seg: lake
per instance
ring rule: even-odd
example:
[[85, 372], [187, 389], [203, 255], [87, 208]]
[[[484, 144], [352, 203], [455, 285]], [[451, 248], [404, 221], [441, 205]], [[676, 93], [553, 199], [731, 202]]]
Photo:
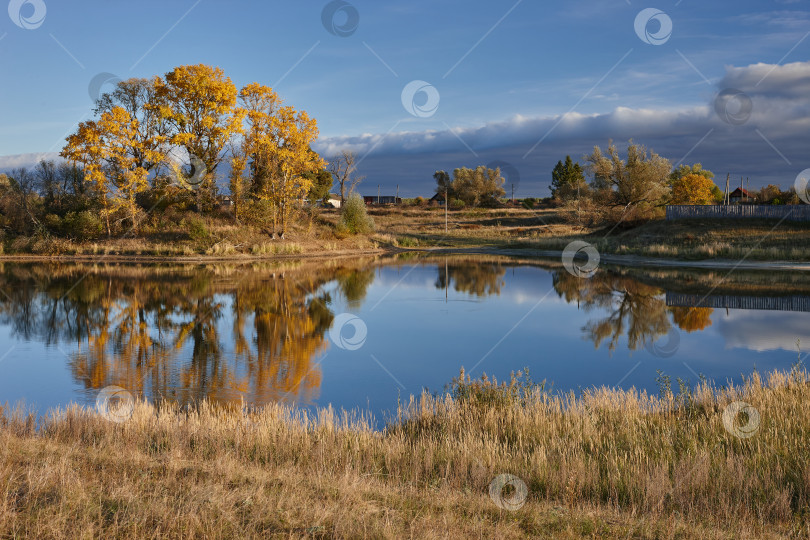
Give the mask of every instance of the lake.
[[160, 265], [98, 263], [0, 264], [0, 402], [23, 402], [41, 412], [73, 402], [92, 407], [100, 390], [113, 384], [149, 401], [172, 400], [186, 405], [206, 398], [221, 403], [263, 404], [279, 400], [303, 407], [327, 407], [370, 411], [381, 424], [395, 412], [398, 401], [427, 391], [442, 392], [463, 367], [474, 378], [486, 373], [507, 381], [510, 373], [528, 367], [533, 381], [544, 381], [554, 390], [579, 392], [592, 386], [633, 387], [657, 393], [659, 372], [695, 385], [704, 376], [721, 385], [758, 370], [789, 369], [797, 360], [797, 339], [802, 350], [810, 346], [810, 277], [800, 273], [603, 267], [588, 278], [571, 275], [559, 263], [480, 256], [431, 257], [411, 254], [403, 257], [240, 264]]

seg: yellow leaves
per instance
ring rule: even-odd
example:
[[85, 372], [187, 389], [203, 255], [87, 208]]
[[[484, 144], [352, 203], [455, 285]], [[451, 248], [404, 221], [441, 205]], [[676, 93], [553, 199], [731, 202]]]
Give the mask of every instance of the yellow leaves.
[[712, 188], [715, 186], [712, 180], [700, 174], [689, 174], [675, 180], [672, 186], [672, 204], [685, 204], [700, 205], [709, 204], [713, 199]]

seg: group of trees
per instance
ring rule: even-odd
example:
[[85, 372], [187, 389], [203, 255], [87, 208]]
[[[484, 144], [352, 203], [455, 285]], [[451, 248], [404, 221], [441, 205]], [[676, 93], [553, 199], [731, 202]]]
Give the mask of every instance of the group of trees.
[[[611, 141], [604, 152], [598, 145], [591, 154], [585, 156], [585, 166], [580, 165], [567, 156], [564, 162], [560, 160], [552, 171], [551, 191], [553, 200], [570, 208], [576, 208], [578, 219], [586, 219], [591, 222], [606, 221], [610, 222], [629, 221], [648, 219], [660, 213], [667, 204], [687, 204], [696, 205], [722, 203], [725, 193], [713, 182], [714, 174], [699, 163], [692, 165], [680, 165], [673, 169], [670, 161], [640, 145], [630, 141], [625, 158], [621, 156], [616, 146]], [[798, 198], [793, 191], [782, 192], [778, 186], [770, 185], [759, 191], [756, 202], [774, 204], [798, 203]], [[586, 172], [593, 179], [589, 184], [586, 180]]]
[[456, 168], [453, 172], [452, 179], [446, 171], [437, 171], [434, 175], [437, 184], [436, 192], [449, 200], [451, 205], [462, 206], [478, 206], [491, 207], [499, 204], [500, 198], [506, 194], [503, 186], [505, 181], [501, 174], [500, 169], [490, 169], [484, 166], [480, 166], [475, 169], [463, 168]]
[[[218, 206], [218, 171], [230, 165], [229, 184], [234, 219], [239, 223], [250, 222], [263, 226], [271, 222], [283, 232], [288, 228], [290, 217], [306, 198], [314, 203], [327, 197], [334, 181], [325, 161], [310, 147], [318, 135], [317, 122], [305, 112], [286, 105], [273, 89], [254, 82], [239, 90], [220, 68], [204, 65], [179, 66], [162, 77], [128, 79], [119, 83], [96, 102], [93, 119], [80, 123], [76, 131], [68, 136], [61, 154], [66, 163], [42, 162], [32, 169], [18, 169], [0, 177], [0, 227], [15, 234], [29, 234], [44, 231], [84, 237], [128, 231], [137, 234], [144, 217], [152, 210], [164, 211], [170, 208], [201, 213], [214, 211]], [[343, 179], [352, 183], [353, 163]], [[76, 229], [91, 229], [91, 235], [74, 234]]]
[[[76, 132], [69, 136], [61, 154], [67, 160], [82, 167], [85, 178], [97, 195], [108, 235], [112, 232], [111, 216], [124, 214], [133, 230], [137, 232], [140, 212], [139, 195], [153, 188], [161, 199], [177, 197], [184, 191], [191, 193], [196, 211], [210, 210], [215, 205], [217, 192], [216, 172], [225, 159], [231, 160], [230, 189], [237, 221], [249, 215], [245, 202], [260, 202], [271, 213], [275, 229], [279, 222], [284, 232], [293, 206], [304, 198], [316, 182], [322, 190], [325, 163], [310, 147], [318, 135], [317, 123], [304, 112], [284, 105], [277, 92], [255, 82], [239, 90], [220, 68], [204, 65], [179, 66], [162, 78], [132, 79], [118, 83], [115, 90], [102, 96], [96, 104], [95, 119], [80, 124]], [[178, 163], [177, 154], [187, 156], [192, 166], [186, 171]]]

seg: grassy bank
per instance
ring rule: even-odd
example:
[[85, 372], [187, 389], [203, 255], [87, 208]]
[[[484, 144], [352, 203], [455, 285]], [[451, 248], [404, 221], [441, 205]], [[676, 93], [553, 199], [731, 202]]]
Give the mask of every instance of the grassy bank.
[[[122, 424], [77, 407], [51, 413], [36, 431], [35, 417], [7, 409], [0, 431], [0, 537], [361, 537], [522, 537], [526, 535], [565, 537], [705, 538], [810, 536], [810, 468], [806, 459], [810, 418], [810, 375], [804, 370], [751, 377], [742, 387], [719, 389], [704, 386], [676, 397], [664, 384], [661, 397], [607, 389], [592, 390], [580, 397], [551, 395], [518, 379], [501, 386], [489, 381], [458, 381], [445, 396], [424, 395], [400, 408], [400, 419], [382, 432], [373, 432], [368, 418], [339, 416], [329, 409], [310, 416], [277, 404], [257, 411], [202, 406], [192, 412], [140, 403]], [[748, 439], [736, 436], [746, 416], [724, 425], [723, 412], [734, 401], [745, 401], [757, 409], [761, 422]], [[491, 498], [488, 487], [496, 476], [508, 473], [520, 478], [528, 490], [524, 502], [519, 488]]]
[[203, 217], [191, 213], [169, 220], [152, 219], [138, 234], [82, 241], [47, 235], [3, 239], [1, 256], [129, 257], [178, 258], [238, 258], [313, 256], [390, 250], [398, 248], [475, 248], [535, 251], [561, 251], [573, 240], [584, 240], [596, 246], [600, 253], [691, 260], [718, 259], [765, 261], [802, 261], [810, 259], [810, 224], [761, 220], [698, 220], [652, 221], [641, 225], [591, 228], [575, 225], [560, 210], [549, 208], [532, 210], [517, 208], [452, 210], [448, 214], [446, 232], [444, 208], [439, 207], [371, 207], [370, 212], [376, 222], [376, 233], [355, 235], [341, 233], [338, 225], [340, 211], [323, 209], [311, 212], [293, 225], [283, 239], [260, 227], [234, 224], [233, 219], [225, 214]]
[[380, 231], [404, 247], [485, 247], [534, 250], [562, 250], [573, 240], [584, 240], [594, 245], [602, 253], [696, 260], [721, 258], [725, 259], [776, 260], [800, 261], [810, 259], [810, 224], [771, 220], [723, 219], [666, 221], [658, 220], [635, 226], [624, 224], [614, 227], [582, 228], [570, 222], [559, 209], [530, 210], [512, 208], [488, 210], [480, 209], [449, 212], [448, 230], [445, 234], [445, 217], [442, 209], [393, 209], [373, 212]]

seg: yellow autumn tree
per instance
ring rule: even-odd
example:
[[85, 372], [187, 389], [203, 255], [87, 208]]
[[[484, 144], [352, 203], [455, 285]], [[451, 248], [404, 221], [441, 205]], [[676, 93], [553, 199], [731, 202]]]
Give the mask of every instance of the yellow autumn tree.
[[75, 163], [82, 163], [85, 171], [85, 180], [93, 183], [102, 200], [102, 214], [105, 220], [108, 235], [112, 234], [110, 217], [120, 210], [125, 210], [131, 221], [132, 228], [137, 234], [139, 208], [136, 200], [137, 194], [148, 189], [148, 171], [142, 164], [144, 160], [151, 161], [160, 159], [159, 151], [144, 144], [139, 135], [139, 122], [122, 107], [114, 107], [107, 111], [103, 112], [98, 120], [81, 123], [76, 132], [68, 137], [66, 146], [62, 149], [61, 156]]
[[712, 324], [711, 317], [713, 310], [712, 308], [698, 307], [671, 307], [670, 310], [673, 316], [673, 320], [680, 329], [688, 332], [699, 331], [704, 329]]
[[712, 192], [715, 183], [711, 179], [699, 174], [689, 174], [674, 180], [672, 184], [672, 204], [704, 205], [711, 203], [714, 199]]
[[244, 153], [251, 159], [252, 193], [256, 198], [270, 202], [274, 211], [274, 231], [280, 218], [282, 235], [286, 232], [291, 210], [305, 197], [312, 185], [312, 180], [303, 175], [325, 167], [325, 163], [310, 147], [318, 136], [317, 122], [304, 111], [296, 111], [292, 106], [281, 107], [281, 100], [271, 88], [254, 83], [242, 89], [240, 96], [245, 123], [244, 134]]
[[237, 89], [221, 68], [200, 64], [177, 67], [157, 83], [157, 95], [162, 118], [166, 121], [169, 127], [169, 142], [173, 145], [184, 147], [190, 155], [200, 160], [206, 169], [205, 179], [196, 187], [198, 193], [198, 206], [202, 206], [205, 196], [210, 200], [215, 196], [215, 171], [225, 156], [225, 148], [233, 136], [241, 130], [241, 118], [237, 107]]

